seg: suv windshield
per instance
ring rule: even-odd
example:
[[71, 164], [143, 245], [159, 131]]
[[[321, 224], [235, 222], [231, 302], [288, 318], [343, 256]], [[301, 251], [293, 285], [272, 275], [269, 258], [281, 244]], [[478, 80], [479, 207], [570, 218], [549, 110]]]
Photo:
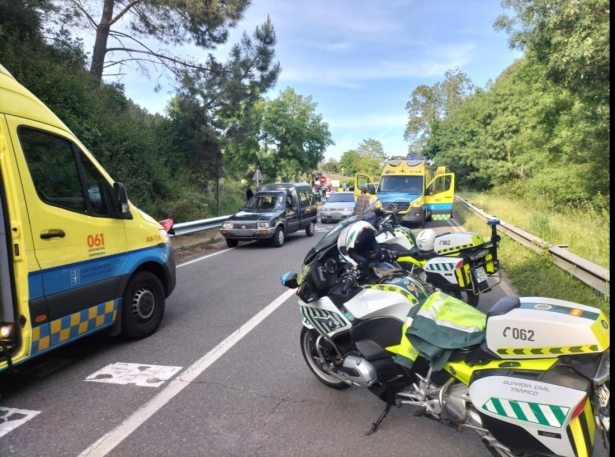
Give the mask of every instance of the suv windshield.
[[284, 209], [284, 200], [282, 194], [257, 194], [253, 196], [243, 209], [249, 211], [270, 211], [276, 209]]
[[337, 193], [332, 193], [328, 200], [326, 201], [331, 202], [354, 202], [354, 193], [336, 192]]

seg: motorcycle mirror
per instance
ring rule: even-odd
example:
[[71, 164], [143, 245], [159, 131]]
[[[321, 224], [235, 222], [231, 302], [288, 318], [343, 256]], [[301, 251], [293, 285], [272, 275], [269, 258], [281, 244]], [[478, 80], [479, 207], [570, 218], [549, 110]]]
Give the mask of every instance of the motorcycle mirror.
[[298, 286], [298, 278], [297, 273], [290, 271], [288, 271], [281, 276], [281, 282], [282, 286], [287, 287], [291, 289], [297, 288]]

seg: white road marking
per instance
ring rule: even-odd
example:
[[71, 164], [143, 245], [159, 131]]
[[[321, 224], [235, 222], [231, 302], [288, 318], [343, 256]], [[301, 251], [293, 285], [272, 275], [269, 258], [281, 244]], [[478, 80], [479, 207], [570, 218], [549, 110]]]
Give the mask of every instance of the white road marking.
[[176, 268], [178, 268], [197, 262], [208, 258], [219, 254], [227, 252], [237, 248], [229, 248], [218, 252], [211, 254], [195, 259], [176, 265]]
[[183, 368], [181, 367], [152, 365], [129, 363], [120, 363], [122, 362], [108, 365], [89, 376], [84, 380], [87, 381], [125, 385], [128, 384], [133, 384], [144, 387], [159, 387]]
[[25, 410], [13, 408], [0, 407], [0, 438], [34, 417], [40, 413], [40, 411]]
[[171, 380], [168, 385], [115, 429], [106, 434], [80, 454], [79, 457], [104, 457], [117, 446], [149, 418], [159, 410], [193, 381], [210, 366], [223, 355], [295, 293], [294, 288], [285, 292], [224, 340], [180, 374], [178, 378]]

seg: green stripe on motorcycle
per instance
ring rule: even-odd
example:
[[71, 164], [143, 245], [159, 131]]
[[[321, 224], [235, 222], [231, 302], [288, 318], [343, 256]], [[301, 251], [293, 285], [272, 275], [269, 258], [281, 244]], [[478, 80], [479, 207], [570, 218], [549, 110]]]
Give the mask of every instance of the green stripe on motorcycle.
[[562, 427], [571, 408], [554, 405], [549, 405], [520, 401], [496, 398], [492, 396], [481, 408], [493, 414], [526, 422], [538, 424], [551, 427]]

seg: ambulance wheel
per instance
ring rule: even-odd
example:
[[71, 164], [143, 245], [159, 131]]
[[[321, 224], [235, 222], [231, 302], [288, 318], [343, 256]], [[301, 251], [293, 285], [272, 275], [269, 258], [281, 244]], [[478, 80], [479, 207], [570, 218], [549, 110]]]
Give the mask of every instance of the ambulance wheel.
[[[328, 373], [319, 359], [315, 344], [316, 340], [319, 335], [317, 331], [313, 329], [309, 329], [302, 325], [300, 336], [300, 343], [302, 354], [309, 368], [319, 381], [331, 388], [338, 390], [349, 388], [351, 386], [338, 378]], [[321, 347], [321, 351], [325, 359], [325, 363], [330, 362], [329, 357], [335, 354], [335, 349], [328, 347], [328, 343], [324, 342], [325, 345]]]
[[157, 330], [162, 320], [165, 306], [165, 293], [160, 279], [153, 273], [146, 271], [142, 271], [135, 274], [129, 282], [125, 290], [122, 302], [121, 317], [122, 333], [126, 338], [133, 339], [141, 339], [149, 336]]
[[226, 242], [227, 246], [230, 248], [237, 247], [238, 245], [238, 240], [232, 239], [228, 239], [227, 237]]

